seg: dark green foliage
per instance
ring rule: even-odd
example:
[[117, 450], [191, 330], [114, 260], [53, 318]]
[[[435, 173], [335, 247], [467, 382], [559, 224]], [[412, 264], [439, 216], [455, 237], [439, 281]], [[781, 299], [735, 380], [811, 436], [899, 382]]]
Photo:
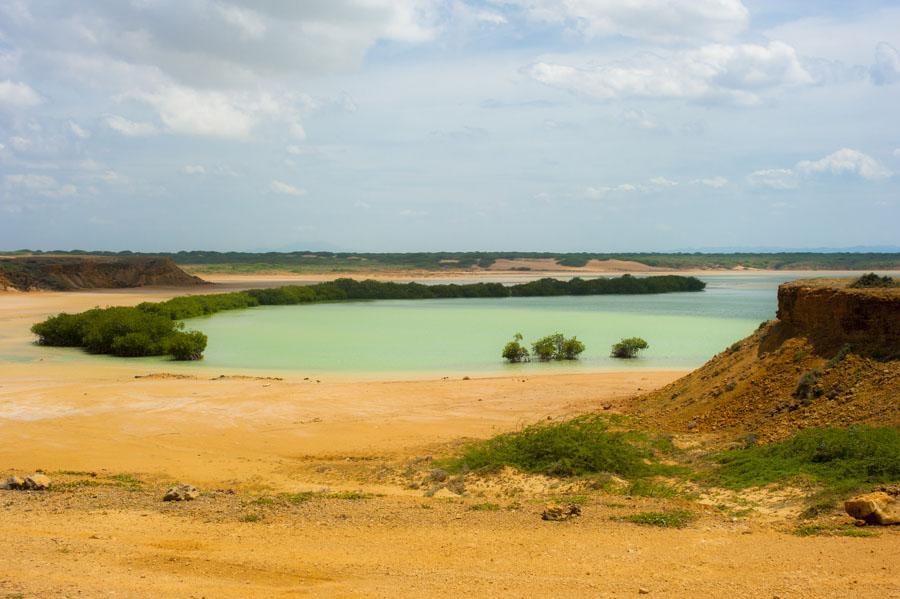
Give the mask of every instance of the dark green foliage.
[[837, 491], [851, 491], [868, 484], [900, 482], [900, 428], [880, 428], [858, 425], [846, 429], [828, 428], [814, 428], [802, 430], [789, 439], [776, 443], [726, 452], [718, 456], [719, 468], [714, 475], [714, 480], [725, 487], [736, 489], [763, 485], [800, 476], [809, 478], [829, 489]]
[[640, 337], [624, 338], [612, 346], [611, 353], [611, 357], [627, 359], [635, 358], [639, 351], [649, 348], [648, 343]]
[[898, 286], [898, 282], [894, 281], [890, 276], [880, 276], [871, 272], [861, 276], [849, 286], [852, 288], [889, 288]]
[[460, 456], [447, 463], [449, 469], [456, 471], [467, 469], [488, 470], [511, 466], [526, 472], [539, 473], [555, 476], [573, 476], [603, 472], [629, 476], [645, 474], [649, 468], [644, 460], [652, 455], [649, 450], [632, 443], [627, 433], [609, 431], [607, 421], [599, 416], [587, 415], [560, 423], [531, 425], [519, 431], [500, 435], [484, 441], [474, 443], [463, 449]]
[[602, 278], [586, 280], [576, 277], [567, 282], [551, 278], [545, 278], [512, 286], [510, 289], [513, 296], [550, 296], [573, 295], [626, 294], [648, 294], [672, 292], [689, 292], [702, 291], [705, 287], [705, 283], [694, 277], [670, 275], [637, 278], [627, 274], [616, 278]]
[[77, 347], [82, 345], [82, 332], [86, 319], [86, 312], [79, 315], [62, 313], [32, 326], [31, 331], [39, 337], [41, 344], [62, 347]]
[[525, 362], [530, 360], [530, 355], [528, 349], [520, 343], [524, 337], [520, 333], [516, 333], [513, 340], [507, 343], [504, 347], [501, 354], [508, 362], [513, 363]]
[[192, 331], [184, 333], [180, 332], [167, 337], [163, 343], [163, 352], [172, 356], [175, 360], [184, 361], [197, 360], [201, 359], [207, 344], [207, 336], [201, 332], [197, 331]]
[[540, 361], [559, 360], [574, 360], [584, 351], [585, 347], [583, 343], [578, 341], [576, 337], [566, 338], [560, 332], [555, 334], [541, 338], [532, 345], [533, 353]]

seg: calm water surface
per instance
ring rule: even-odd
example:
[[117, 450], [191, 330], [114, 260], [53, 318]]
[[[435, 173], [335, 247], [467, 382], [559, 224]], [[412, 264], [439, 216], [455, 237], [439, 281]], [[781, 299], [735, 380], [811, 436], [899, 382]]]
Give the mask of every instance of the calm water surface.
[[[187, 327], [201, 330], [210, 337], [205, 359], [192, 368], [289, 370], [307, 373], [436, 373], [537, 372], [638, 368], [693, 368], [755, 329], [761, 321], [775, 317], [777, 284], [799, 277], [794, 273], [785, 275], [716, 275], [700, 277], [709, 284], [705, 292], [653, 295], [353, 302], [298, 306], [262, 307], [186, 321]], [[498, 353], [516, 331], [523, 333], [527, 342], [557, 331], [580, 338], [588, 347], [578, 362], [505, 365]], [[624, 361], [608, 358], [610, 346], [621, 337], [642, 336], [651, 346], [639, 360]]]

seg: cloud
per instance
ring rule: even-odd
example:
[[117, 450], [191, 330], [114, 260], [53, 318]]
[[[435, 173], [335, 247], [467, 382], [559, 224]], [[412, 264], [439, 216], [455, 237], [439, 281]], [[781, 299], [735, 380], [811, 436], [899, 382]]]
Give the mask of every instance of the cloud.
[[130, 65], [153, 68], [163, 79], [196, 88], [223, 88], [267, 80], [274, 76], [308, 75], [350, 70], [360, 65], [369, 49], [381, 42], [415, 44], [433, 39], [437, 34], [438, 11], [434, 0], [321, 0], [300, 2], [281, 0], [193, 0], [189, 2], [170, 0], [143, 0], [131, 2], [98, 2], [88, 3], [50, 2], [32, 6], [35, 27], [21, 26], [22, 34], [40, 39], [42, 31], [53, 31], [54, 38], [49, 47], [65, 54], [122, 61]]
[[723, 188], [728, 185], [729, 181], [726, 177], [719, 176], [708, 178], [703, 178], [694, 180], [693, 183], [703, 185], [715, 189], [719, 189]]
[[847, 148], [843, 148], [816, 161], [801, 161], [796, 166], [797, 171], [806, 175], [813, 175], [827, 173], [835, 175], [854, 175], [869, 180], [876, 180], [888, 178], [893, 174], [890, 170], [875, 159], [857, 150]]
[[873, 82], [877, 85], [886, 85], [900, 82], [900, 53], [896, 48], [885, 42], [880, 42], [876, 45], [875, 56], [875, 64], [871, 67], [870, 71]]
[[620, 0], [498, 0], [498, 4], [515, 7], [531, 20], [565, 25], [587, 37], [622, 36], [655, 42], [670, 43], [700, 39], [721, 41], [729, 39], [745, 29], [749, 21], [749, 12], [740, 0], [695, 0], [688, 2], [673, 2], [669, 0], [645, 0], [624, 2]]
[[153, 124], [145, 122], [137, 122], [129, 120], [121, 116], [115, 115], [111, 115], [106, 118], [106, 124], [112, 129], [123, 135], [130, 137], [149, 136], [157, 133], [157, 129]]
[[77, 195], [78, 191], [77, 187], [71, 184], [60, 184], [53, 176], [32, 174], [14, 174], [6, 175], [4, 179], [8, 187], [14, 187], [26, 190], [33, 193], [47, 197], [54, 198], [66, 197], [70, 196]]
[[15, 82], [8, 79], [4, 81], [0, 81], [0, 106], [7, 106], [13, 108], [27, 108], [35, 106], [42, 102], [41, 97], [28, 85], [24, 83]]
[[631, 193], [647, 193], [658, 192], [665, 189], [670, 189], [679, 185], [678, 182], [661, 176], [650, 178], [649, 183], [643, 184], [624, 183], [613, 186], [604, 186], [588, 187], [583, 190], [582, 195], [589, 199], [602, 199], [615, 192], [630, 194]]
[[88, 139], [91, 135], [90, 131], [83, 128], [79, 125], [73, 121], [69, 121], [68, 125], [71, 131], [77, 138], [82, 139]]
[[900, 148], [893, 150], [893, 156], [896, 157], [900, 158]]
[[299, 188], [279, 180], [273, 180], [270, 185], [270, 190], [275, 193], [294, 196], [304, 196], [307, 192], [305, 189]]
[[204, 166], [200, 165], [184, 165], [181, 170], [182, 173], [188, 175], [201, 175], [206, 174], [206, 170]]
[[670, 99], [681, 99], [705, 102], [724, 102], [739, 105], [754, 105], [760, 103], [764, 95], [781, 89], [813, 84], [815, 79], [802, 65], [793, 48], [780, 42], [771, 42], [765, 46], [753, 44], [731, 45], [711, 44], [700, 48], [673, 52], [661, 55], [646, 53], [626, 61], [595, 66], [577, 67], [538, 61], [527, 69], [527, 73], [536, 80], [549, 86], [600, 100], [631, 98]]
[[677, 186], [678, 182], [668, 179], [664, 177], [655, 177], [650, 180], [650, 184], [655, 187], [660, 188], [668, 188]]
[[893, 172], [872, 157], [857, 150], [846, 148], [842, 148], [818, 160], [806, 160], [798, 162], [793, 169], [780, 168], [755, 171], [748, 176], [750, 183], [756, 186], [767, 187], [774, 189], [795, 189], [800, 186], [801, 178], [808, 178], [824, 174], [843, 176], [849, 175], [872, 181], [884, 179], [891, 177]]
[[242, 40], [257, 40], [263, 37], [267, 29], [266, 25], [260, 15], [253, 10], [245, 9], [231, 5], [217, 5], [216, 9], [223, 20], [230, 25], [237, 29]]
[[268, 93], [234, 93], [200, 90], [178, 85], [165, 85], [153, 92], [131, 94], [134, 98], [155, 108], [168, 131], [179, 134], [240, 139], [249, 137], [254, 127], [264, 120], [270, 120], [285, 125], [286, 130], [295, 138], [305, 139], [305, 131], [300, 121], [298, 99], [291, 95], [278, 96]]
[[748, 177], [749, 182], [755, 186], [781, 190], [796, 189], [799, 185], [798, 177], [792, 169], [765, 169], [752, 172]]
[[621, 119], [625, 122], [639, 129], [648, 130], [660, 129], [660, 125], [657, 121], [655, 117], [642, 110], [629, 109], [624, 111], [621, 115]]

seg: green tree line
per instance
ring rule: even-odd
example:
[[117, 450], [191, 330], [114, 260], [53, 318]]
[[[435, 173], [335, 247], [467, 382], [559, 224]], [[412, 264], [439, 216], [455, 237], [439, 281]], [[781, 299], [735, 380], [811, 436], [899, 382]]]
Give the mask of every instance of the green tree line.
[[35, 325], [31, 329], [42, 345], [84, 348], [87, 352], [127, 357], [169, 355], [178, 360], [193, 360], [201, 358], [207, 343], [206, 336], [197, 331], [184, 332], [182, 320], [214, 314], [221, 311], [249, 308], [264, 305], [294, 305], [317, 302], [389, 299], [498, 298], [514, 296], [559, 295], [578, 295], [612, 293], [661, 293], [679, 291], [701, 291], [706, 284], [693, 277], [674, 276], [639, 278], [627, 276], [612, 279], [557, 281], [550, 279], [510, 286], [494, 283], [428, 285], [343, 279], [306, 286], [289, 286], [216, 294], [180, 296], [163, 302], [146, 302], [133, 307], [97, 308], [76, 314], [61, 313]]

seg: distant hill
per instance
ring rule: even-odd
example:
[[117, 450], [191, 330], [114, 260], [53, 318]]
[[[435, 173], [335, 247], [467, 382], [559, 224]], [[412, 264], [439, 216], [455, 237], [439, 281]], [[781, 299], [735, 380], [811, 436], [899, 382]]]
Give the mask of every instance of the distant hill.
[[565, 253], [539, 252], [452, 252], [374, 253], [308, 251], [254, 253], [240, 252], [190, 251], [159, 253], [63, 251], [39, 252], [21, 250], [10, 255], [141, 257], [169, 258], [194, 272], [234, 272], [247, 273], [271, 271], [286, 271], [302, 273], [360, 272], [406, 270], [449, 271], [477, 271], [503, 265], [504, 269], [521, 271], [534, 270], [566, 270], [572, 272], [602, 268], [608, 264], [609, 270], [748, 269], [797, 270], [900, 270], [900, 252], [781, 252], [759, 253], [747, 252], [725, 253]]
[[37, 290], [67, 290], [102, 288], [123, 288], [148, 286], [184, 287], [206, 284], [203, 280], [184, 272], [170, 258], [146, 256], [116, 257], [79, 256], [27, 256], [11, 258], [0, 258], [0, 289], [14, 289], [22, 291]]

